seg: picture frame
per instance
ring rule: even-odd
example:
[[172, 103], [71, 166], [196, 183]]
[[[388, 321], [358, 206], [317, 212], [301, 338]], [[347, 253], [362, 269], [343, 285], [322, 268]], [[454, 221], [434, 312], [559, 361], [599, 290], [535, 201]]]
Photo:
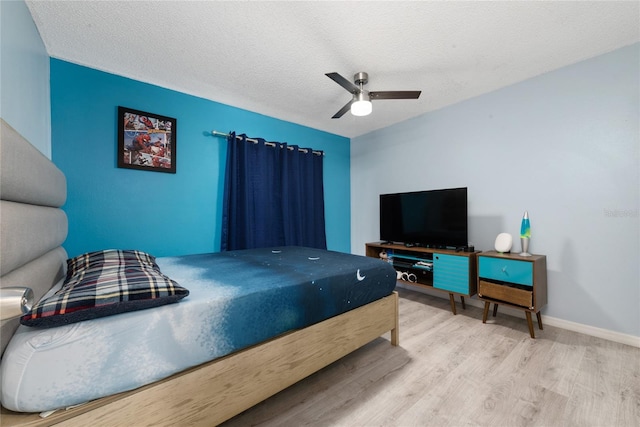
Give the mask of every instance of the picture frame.
[[118, 111], [118, 131], [117, 164], [119, 168], [123, 168], [170, 173], [176, 173], [176, 155], [177, 151], [176, 134], [176, 119], [156, 114], [119, 106]]

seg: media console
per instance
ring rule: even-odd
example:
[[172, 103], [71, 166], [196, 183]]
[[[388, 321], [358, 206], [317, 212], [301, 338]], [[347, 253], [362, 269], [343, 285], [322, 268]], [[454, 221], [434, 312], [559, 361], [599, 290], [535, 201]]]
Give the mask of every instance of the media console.
[[409, 247], [404, 245], [382, 242], [374, 242], [365, 244], [365, 255], [370, 257], [386, 259], [400, 274], [399, 282], [420, 288], [448, 292], [450, 301], [452, 313], [456, 315], [455, 295], [459, 296], [463, 309], [466, 308], [464, 298], [466, 296], [471, 297], [477, 293], [477, 255], [481, 251], [470, 251], [466, 252], [458, 250], [431, 248], [416, 246]]

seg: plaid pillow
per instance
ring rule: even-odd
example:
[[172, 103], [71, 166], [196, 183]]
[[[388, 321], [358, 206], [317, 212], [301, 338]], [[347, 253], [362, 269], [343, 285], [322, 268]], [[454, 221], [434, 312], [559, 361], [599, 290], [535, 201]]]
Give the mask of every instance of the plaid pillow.
[[147, 253], [135, 250], [123, 250], [110, 249], [98, 251], [89, 252], [67, 260], [67, 279], [84, 269], [98, 266], [117, 265], [148, 265], [160, 270], [155, 261], [155, 257]]
[[24, 325], [48, 328], [121, 313], [155, 307], [179, 301], [188, 295], [189, 291], [161, 273], [159, 269], [146, 265], [113, 265], [108, 262], [103, 266], [96, 265], [80, 271], [75, 275], [67, 279], [59, 291], [35, 304], [30, 312], [21, 317], [20, 322]]
[[129, 271], [139, 270], [143, 271], [147, 271], [152, 275], [161, 273], [159, 267], [155, 267], [145, 264], [118, 264], [110, 262], [106, 262], [101, 265], [93, 265], [87, 268], [81, 269], [71, 276], [68, 275], [59, 293], [65, 290], [70, 290], [78, 286], [82, 286], [91, 285], [103, 281], [112, 276], [116, 279], [120, 275], [124, 275]]

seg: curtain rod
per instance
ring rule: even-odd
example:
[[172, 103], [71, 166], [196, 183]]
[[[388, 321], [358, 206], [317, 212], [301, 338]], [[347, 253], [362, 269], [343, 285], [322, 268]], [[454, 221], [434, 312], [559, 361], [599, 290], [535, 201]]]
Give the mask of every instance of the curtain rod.
[[[220, 131], [212, 130], [211, 133], [213, 136], [222, 137], [226, 137], [224, 138], [231, 136], [227, 133], [221, 132]], [[278, 145], [274, 142], [266, 142], [266, 140], [264, 144], [272, 147], [276, 147]], [[324, 155], [325, 152], [312, 150], [312, 153], [318, 155]], [[309, 150], [304, 148], [298, 148], [298, 150], [305, 153], [305, 154], [309, 152]], [[256, 143], [260, 142], [256, 139], [246, 138], [250, 142]], [[290, 146], [286, 147], [290, 150], [293, 150], [294, 148]], [[241, 139], [241, 136], [236, 136], [236, 139]]]

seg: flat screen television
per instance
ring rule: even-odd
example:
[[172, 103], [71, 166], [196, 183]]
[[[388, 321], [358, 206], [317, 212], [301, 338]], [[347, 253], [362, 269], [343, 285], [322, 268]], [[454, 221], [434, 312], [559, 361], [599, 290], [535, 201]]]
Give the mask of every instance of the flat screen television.
[[468, 242], [467, 205], [467, 187], [458, 188], [387, 194], [380, 194], [380, 239], [383, 241], [417, 245], [428, 247], [466, 247]]

